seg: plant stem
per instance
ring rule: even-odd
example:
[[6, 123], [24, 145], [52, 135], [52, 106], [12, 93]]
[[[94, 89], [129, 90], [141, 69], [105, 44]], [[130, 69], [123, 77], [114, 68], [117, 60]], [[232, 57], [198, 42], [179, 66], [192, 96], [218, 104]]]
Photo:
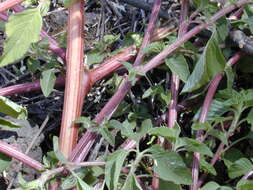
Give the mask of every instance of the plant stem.
[[191, 30], [186, 33], [182, 38], [180, 38], [170, 45], [156, 56], [149, 61], [148, 63], [143, 66], [140, 66], [138, 70], [145, 73], [155, 68], [161, 64], [162, 64], [164, 59], [182, 45], [191, 38], [200, 32], [204, 29], [212, 25], [216, 22], [215, 21], [224, 16], [238, 7], [246, 4], [251, 3], [251, 1], [247, 0], [241, 0], [237, 2], [237, 6], [235, 5], [231, 5], [227, 7], [222, 9], [216, 13], [216, 14], [211, 17], [209, 22], [207, 23], [201, 24], [197, 26]]
[[76, 144], [78, 135], [78, 128], [77, 124], [72, 123], [76, 118], [80, 117], [83, 103], [83, 99], [88, 91], [90, 86], [90, 79], [88, 73], [85, 69], [83, 63], [83, 58], [84, 42], [82, 33], [84, 24], [83, 15], [84, 4], [82, 0], [78, 0], [69, 7], [68, 28], [68, 37], [66, 63], [67, 61], [66, 79], [66, 83], [64, 101], [61, 129], [59, 142], [61, 151], [67, 158]]
[[[177, 74], [173, 72], [172, 74], [171, 81], [171, 101], [169, 105], [169, 108], [167, 122], [167, 127], [172, 128], [177, 120], [177, 109], [178, 92], [179, 88], [180, 80]], [[181, 3], [180, 19], [179, 22], [180, 26], [179, 27], [178, 38], [181, 38], [187, 31], [187, 26], [188, 24], [186, 22], [188, 15], [189, 1], [187, 0], [182, 0]]]
[[18, 4], [19, 4], [25, 0], [5, 0], [4, 2], [0, 3], [0, 12], [2, 12]]
[[26, 165], [27, 165], [36, 170], [42, 170], [44, 167], [41, 163], [31, 158], [25, 154], [17, 150], [12, 146], [2, 141], [0, 141], [0, 152], [1, 152], [9, 156], [18, 160]]
[[[116, 109], [119, 104], [123, 99], [132, 85], [131, 84], [128, 80], [124, 80], [123, 84], [121, 85], [117, 91], [113, 96], [107, 103], [105, 106], [95, 118], [94, 121], [97, 123], [102, 123], [105, 117], [108, 119], [110, 118]], [[138, 54], [136, 59], [134, 63], [134, 67], [140, 65], [144, 58], [144, 54], [142, 53], [142, 49], [148, 45], [150, 43], [153, 32], [154, 31], [155, 23], [157, 19], [161, 4], [161, 0], [155, 0], [149, 22], [147, 30], [146, 30], [144, 38]], [[85, 135], [81, 138], [80, 142], [76, 148], [71, 156], [70, 160], [82, 160], [88, 153], [88, 147], [82, 150], [78, 148], [80, 147], [84, 148], [87, 145], [90, 140], [92, 145], [93, 144], [95, 139], [97, 136], [95, 133], [87, 131]], [[82, 153], [82, 157], [80, 156]]]
[[[223, 73], [216, 75], [211, 82], [206, 96], [204, 102], [199, 120], [200, 123], [204, 123], [206, 120], [208, 112], [209, 109], [214, 95], [219, 84], [223, 76]], [[198, 189], [201, 185], [206, 177], [206, 174], [203, 174], [203, 176], [201, 176], [200, 180], [198, 180], [199, 174], [199, 168], [200, 154], [196, 152], [194, 154], [192, 166], [192, 170], [193, 186], [191, 186], [191, 189], [194, 190]], [[241, 57], [243, 53], [239, 52], [238, 52], [231, 58], [229, 60], [226, 65], [229, 66], [233, 66]], [[221, 153], [224, 147], [224, 143], [221, 143], [214, 156], [211, 162], [211, 166], [212, 164], [213, 166], [220, 156]], [[204, 131], [201, 130], [197, 131], [197, 138], [200, 142], [204, 142], [204, 137], [203, 132]], [[239, 118], [235, 118], [232, 123], [231, 127], [235, 125], [236, 128], [237, 124]], [[236, 123], [234, 123], [234, 120], [236, 120]]]
[[[185, 35], [160, 53], [148, 62], [146, 65], [142, 66], [138, 66], [141, 72], [147, 72], [152, 69], [158, 66], [162, 63], [163, 59], [179, 47], [193, 36], [200, 32], [205, 28], [211, 25], [215, 21], [221, 17], [234, 10], [234, 9], [238, 7], [234, 5], [231, 5], [221, 10], [211, 17], [211, 21], [208, 23], [199, 25], [185, 34]], [[109, 119], [112, 114], [120, 103], [124, 97], [125, 95], [122, 94], [123, 90], [124, 87], [124, 91], [125, 90], [131, 87], [131, 84], [129, 87], [125, 85], [120, 88], [109, 101], [105, 106], [97, 115], [95, 121], [100, 120], [105, 118]], [[87, 155], [89, 151], [91, 146], [93, 146], [89, 144], [93, 144], [97, 135], [98, 134], [88, 131], [82, 136], [82, 137], [72, 153], [71, 152], [70, 160], [74, 160], [78, 158], [80, 158], [79, 155], [83, 154], [83, 160], [86, 155]], [[251, 2], [247, 0], [241, 0], [237, 2], [238, 6], [242, 6], [243, 5]]]

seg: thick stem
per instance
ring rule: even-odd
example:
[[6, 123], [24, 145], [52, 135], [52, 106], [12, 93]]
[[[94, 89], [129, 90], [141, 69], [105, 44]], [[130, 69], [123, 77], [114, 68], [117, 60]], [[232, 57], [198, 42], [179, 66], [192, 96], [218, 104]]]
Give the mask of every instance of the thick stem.
[[17, 160], [18, 160], [28, 166], [36, 170], [42, 170], [44, 167], [41, 163], [31, 158], [25, 154], [17, 150], [12, 146], [4, 142], [0, 141], [0, 152], [1, 152]]
[[77, 118], [80, 117], [83, 103], [83, 99], [88, 91], [90, 87], [90, 78], [88, 72], [86, 72], [83, 63], [83, 58], [84, 42], [82, 33], [84, 20], [83, 19], [83, 13], [84, 5], [82, 0], [78, 0], [73, 4], [69, 7], [68, 28], [68, 34], [67, 53], [66, 60], [67, 64], [65, 93], [62, 119], [60, 137], [60, 150], [67, 158], [76, 144], [78, 135], [78, 126], [72, 122]]
[[[237, 6], [233, 5], [231, 5], [221, 10], [212, 17], [211, 16], [211, 20], [209, 23], [198, 26], [188, 32], [181, 38], [167, 48], [156, 56], [144, 66], [139, 66], [141, 72], [147, 72], [152, 69], [158, 66], [162, 63], [163, 59], [179, 47], [192, 37], [203, 30], [205, 28], [211, 25], [212, 25], [213, 22], [235, 9]], [[75, 148], [70, 157], [70, 160], [75, 160], [75, 157], [79, 157], [77, 156], [81, 154], [87, 155], [91, 146], [87, 147], [85, 145], [89, 143], [93, 144], [97, 135], [94, 133], [87, 131], [80, 140], [78, 144]], [[107, 104], [115, 104], [114, 102], [115, 96], [117, 97], [118, 90], [115, 94], [106, 105], [103, 109], [115, 110], [116, 106], [113, 108]], [[240, 6], [251, 2], [246, 0], [245, 0], [241, 0], [237, 2], [238, 6]], [[101, 112], [98, 114], [100, 118], [103, 117], [103, 118], [107, 117], [112, 114], [102, 110], [105, 115], [101, 115]], [[123, 98], [121, 100], [117, 98], [119, 101], [116, 105], [120, 104]], [[108, 115], [105, 114], [107, 113]]]
[[[117, 91], [113, 96], [107, 103], [105, 106], [96, 117], [94, 120], [97, 123], [102, 123], [105, 118], [105, 116], [108, 120], [112, 115], [131, 87], [131, 82], [127, 81], [129, 80], [124, 80], [123, 84], [121, 85]], [[148, 27], [145, 33], [145, 35], [140, 49], [136, 59], [134, 63], [134, 67], [140, 65], [144, 57], [142, 50], [145, 47], [150, 43], [153, 32], [154, 31], [155, 23], [157, 19], [161, 4], [161, 0], [155, 0], [154, 4], [150, 18]], [[89, 147], [86, 146], [87, 145], [89, 141], [88, 142], [89, 139], [92, 143], [90, 144], [93, 144], [94, 140], [97, 136], [96, 134], [88, 131], [86, 133], [81, 139], [78, 145], [75, 149], [71, 155], [71, 156], [70, 160], [83, 159], [88, 153]], [[86, 145], [85, 152], [80, 149], [85, 147]], [[82, 157], [79, 156], [82, 155]]]
[[1, 3], [0, 4], [0, 12], [2, 12], [18, 4], [19, 4], [25, 0], [7, 0]]

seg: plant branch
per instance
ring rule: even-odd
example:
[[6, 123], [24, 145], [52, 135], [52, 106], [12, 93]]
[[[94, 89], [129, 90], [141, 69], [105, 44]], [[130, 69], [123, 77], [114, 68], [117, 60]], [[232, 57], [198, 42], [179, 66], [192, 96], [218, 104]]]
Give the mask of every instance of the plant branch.
[[[171, 82], [171, 101], [169, 105], [169, 108], [167, 122], [167, 127], [172, 128], [177, 120], [177, 106], [178, 92], [179, 88], [180, 80], [177, 74], [176, 73], [172, 73]], [[180, 25], [179, 27], [178, 38], [180, 38], [187, 32], [187, 28], [188, 24], [186, 22], [188, 15], [189, 1], [187, 0], [182, 0], [181, 3], [180, 19], [179, 23]]]
[[[97, 123], [102, 123], [105, 117], [108, 119], [112, 116], [117, 107], [123, 99], [132, 85], [131, 84], [128, 80], [124, 80], [123, 84], [122, 84], [113, 96], [107, 103], [105, 106], [95, 118], [94, 121]], [[154, 3], [147, 30], [146, 30], [143, 41], [138, 54], [134, 63], [134, 67], [140, 65], [143, 60], [144, 56], [143, 52], [142, 54], [142, 49], [148, 45], [150, 43], [153, 32], [154, 31], [155, 23], [157, 19], [161, 4], [161, 0], [155, 0]], [[81, 139], [78, 145], [75, 149], [71, 155], [70, 161], [71, 160], [81, 160], [87, 155], [89, 150], [88, 147], [83, 150], [79, 149], [82, 147], [83, 149], [88, 143], [89, 141], [92, 145], [93, 144], [95, 139], [97, 136], [95, 133], [87, 131], [86, 133]]]
[[14, 6], [23, 2], [25, 0], [7, 0], [1, 3], [0, 4], [0, 12], [2, 12]]
[[[216, 13], [213, 17], [212, 15], [210, 22], [205, 24], [202, 24], [194, 28], [188, 32], [181, 38], [171, 45], [164, 50], [148, 62], [146, 65], [138, 67], [141, 72], [147, 72], [152, 69], [160, 65], [166, 56], [167, 56], [183, 44], [193, 36], [200, 32], [205, 28], [213, 24], [216, 20], [237, 8], [238, 7], [234, 5], [230, 5]], [[96, 137], [97, 137], [97, 134], [89, 131], [87, 131], [80, 140], [78, 144], [75, 148], [71, 154], [70, 159], [71, 160], [73, 160], [78, 159], [79, 155], [83, 154], [83, 157], [88, 154], [90, 148], [94, 142]], [[123, 90], [127, 89], [131, 87], [131, 85], [127, 86], [127, 85], [122, 86], [114, 95], [102, 110], [97, 115], [95, 119], [95, 121], [102, 120], [106, 117], [107, 118], [111, 118], [108, 116], [110, 116], [124, 97], [125, 96], [121, 94]], [[241, 6], [245, 4], [250, 3], [250, 1], [246, 0], [241, 0], [237, 2], [238, 6]], [[119, 101], [117, 104], [114, 102]]]
[[44, 167], [41, 163], [31, 158], [25, 154], [17, 150], [12, 146], [2, 141], [0, 141], [0, 152], [1, 152], [9, 156], [18, 160], [26, 165], [27, 165], [36, 170], [42, 170]]
[[78, 135], [78, 128], [77, 124], [72, 123], [76, 118], [80, 117], [83, 103], [83, 97], [85, 97], [90, 87], [90, 79], [88, 73], [84, 67], [83, 62], [83, 58], [84, 42], [82, 33], [84, 21], [83, 18], [83, 10], [84, 5], [82, 0], [78, 0], [69, 7], [68, 28], [67, 56], [66, 57], [67, 66], [66, 75], [66, 83], [64, 101], [61, 129], [59, 142], [61, 151], [67, 158], [76, 144]]

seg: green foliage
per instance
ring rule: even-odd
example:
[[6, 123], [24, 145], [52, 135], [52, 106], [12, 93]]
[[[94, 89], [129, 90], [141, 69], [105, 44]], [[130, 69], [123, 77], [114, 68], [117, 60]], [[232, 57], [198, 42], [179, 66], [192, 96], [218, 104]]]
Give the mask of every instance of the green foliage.
[[53, 90], [55, 83], [56, 80], [55, 71], [54, 69], [48, 69], [50, 70], [43, 71], [41, 76], [40, 83], [42, 91], [45, 97], [48, 97], [51, 93]]
[[23, 107], [17, 104], [5, 97], [1, 96], [0, 97], [0, 112], [7, 115], [17, 119], [23, 119], [23, 120], [27, 119], [27, 110]]
[[112, 190], [116, 190], [118, 185], [118, 181], [120, 176], [122, 166], [123, 166], [126, 157], [129, 153], [129, 150], [118, 150], [108, 156], [105, 168], [105, 173], [106, 173], [105, 177], [105, 181], [108, 188]]
[[189, 70], [188, 65], [184, 57], [185, 56], [179, 55], [175, 55], [177, 56], [173, 56], [169, 58], [168, 58], [165, 60], [166, 64], [172, 72], [176, 73], [183, 82], [187, 82], [187, 80], [190, 74]]
[[176, 184], [182, 184], [189, 185], [192, 183], [191, 174], [189, 170], [178, 153], [170, 150], [165, 150], [161, 147], [156, 145], [152, 147], [148, 150], [151, 152], [156, 164], [154, 166], [154, 171], [158, 174], [159, 178], [163, 179], [163, 180], [172, 182]]
[[198, 89], [204, 85], [212, 79], [216, 74], [220, 73], [224, 70], [226, 61], [218, 45], [217, 36], [217, 32], [215, 31], [212, 36], [209, 40], [202, 54], [193, 71], [189, 77], [182, 91], [183, 92], [191, 92]]
[[42, 26], [42, 19], [40, 11], [38, 8], [33, 8], [35, 9], [30, 9], [17, 14], [12, 14], [9, 19], [8, 23], [6, 25], [6, 33], [8, 38], [7, 39], [4, 44], [4, 52], [1, 58], [0, 65], [1, 66], [5, 66], [16, 61], [21, 58], [22, 58], [29, 48], [31, 44], [36, 42], [39, 41], [39, 36]]
[[235, 178], [239, 176], [243, 175], [252, 170], [253, 170], [253, 165], [251, 161], [246, 158], [242, 158], [236, 161], [231, 165], [230, 166], [228, 169], [228, 174], [230, 178]]

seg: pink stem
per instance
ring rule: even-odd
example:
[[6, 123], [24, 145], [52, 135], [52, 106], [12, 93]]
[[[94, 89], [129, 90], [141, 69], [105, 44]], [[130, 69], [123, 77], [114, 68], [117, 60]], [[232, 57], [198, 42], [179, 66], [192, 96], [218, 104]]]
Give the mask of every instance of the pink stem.
[[[196, 27], [188, 32], [181, 38], [164, 50], [152, 59], [147, 64], [143, 66], [139, 66], [141, 72], [147, 72], [160, 65], [165, 58], [175, 50], [183, 44], [193, 36], [200, 32], [205, 28], [212, 25], [214, 21], [225, 15], [235, 9], [237, 6], [233, 5], [231, 5], [221, 10], [211, 17], [210, 22], [205, 24], [202, 24]], [[100, 119], [105, 117], [110, 118], [109, 115], [110, 116], [117, 107], [124, 97], [126, 93], [131, 86], [131, 84], [123, 84], [122, 86], [114, 95], [109, 101], [106, 105], [96, 117]], [[97, 136], [94, 132], [87, 131], [80, 140], [78, 144], [75, 148], [70, 157], [70, 160], [74, 160], [82, 153], [80, 152], [85, 152], [86, 153], [82, 155], [87, 155], [89, 151], [89, 147], [86, 148], [85, 146], [90, 140], [93, 144]], [[247, 0], [241, 0], [236, 3], [239, 6], [246, 4], [251, 2]]]
[[[113, 96], [107, 103], [105, 106], [96, 117], [94, 120], [95, 122], [100, 123], [104, 120], [105, 116], [108, 120], [110, 118], [116, 109], [119, 104], [123, 99], [131, 87], [131, 82], [125, 80], [114, 95]], [[140, 49], [136, 59], [134, 63], [134, 67], [140, 65], [143, 60], [144, 56], [141, 49], [145, 47], [150, 43], [152, 34], [153, 34], [155, 23], [157, 19], [161, 4], [161, 0], [155, 0], [154, 4], [147, 29]], [[97, 135], [97, 134], [87, 131], [83, 137], [80, 140], [78, 144], [71, 155], [70, 160], [77, 160], [75, 159], [81, 160], [85, 158], [89, 151], [89, 147], [86, 146], [90, 140], [92, 143], [90, 144], [93, 144]], [[82, 147], [83, 151], [80, 149]], [[87, 148], [83, 149], [85, 146]]]
[[0, 4], [0, 12], [2, 12], [18, 4], [19, 4], [25, 0], [7, 0], [1, 3]]
[[[172, 73], [171, 82], [171, 101], [169, 105], [168, 117], [167, 121], [168, 121], [167, 125], [169, 128], [173, 128], [174, 125], [177, 120], [177, 105], [178, 95], [180, 80], [177, 74], [176, 73]], [[189, 1], [187, 0], [182, 0], [181, 3], [182, 4], [181, 9], [180, 19], [179, 23], [180, 23], [179, 29], [178, 38], [181, 38], [186, 32], [187, 34], [187, 26], [186, 21], [188, 13], [189, 3]]]
[[25, 154], [17, 150], [12, 146], [2, 141], [0, 141], [0, 152], [1, 152], [9, 156], [18, 160], [27, 165], [36, 170], [42, 170], [44, 167], [41, 163], [31, 158]]

